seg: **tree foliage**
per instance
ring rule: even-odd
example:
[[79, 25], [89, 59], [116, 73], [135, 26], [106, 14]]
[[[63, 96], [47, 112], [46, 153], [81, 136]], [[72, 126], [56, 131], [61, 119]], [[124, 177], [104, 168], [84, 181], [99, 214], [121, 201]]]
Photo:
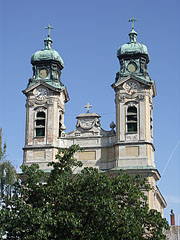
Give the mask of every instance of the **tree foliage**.
[[72, 145], [71, 147], [60, 152], [57, 156], [58, 162], [51, 162], [52, 170], [49, 176], [39, 169], [38, 165], [34, 164], [29, 167], [22, 166], [23, 173], [26, 178], [22, 183], [17, 182], [12, 201], [0, 210], [0, 235], [6, 239], [41, 240], [51, 239], [76, 240], [82, 239], [103, 240], [103, 239], [110, 240], [131, 240], [152, 239], [161, 240], [166, 238], [162, 232], [163, 228], [167, 229], [168, 225], [165, 219], [162, 219], [161, 214], [155, 210], [149, 210], [145, 196], [140, 189], [145, 188], [149, 188], [144, 179], [138, 176], [134, 177], [128, 175], [120, 171], [118, 175], [111, 177], [103, 173], [98, 173], [98, 169], [88, 168], [83, 169], [80, 174], [73, 174], [75, 167], [82, 167], [82, 163], [73, 159], [73, 154], [80, 148], [76, 145]]
[[14, 167], [12, 166], [11, 162], [6, 160], [6, 150], [7, 146], [5, 142], [3, 145], [2, 140], [2, 128], [0, 128], [0, 200], [3, 199], [5, 200], [6, 204], [8, 204], [12, 196], [13, 185], [14, 185], [16, 178], [16, 171]]
[[0, 162], [5, 159], [6, 150], [7, 146], [6, 143], [2, 144], [2, 128], [0, 128]]

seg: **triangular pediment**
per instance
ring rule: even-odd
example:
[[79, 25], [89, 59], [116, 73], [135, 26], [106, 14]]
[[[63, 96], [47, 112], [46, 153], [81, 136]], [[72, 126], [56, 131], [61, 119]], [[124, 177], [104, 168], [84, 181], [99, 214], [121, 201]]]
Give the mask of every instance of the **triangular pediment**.
[[43, 86], [50, 90], [55, 91], [53, 92], [57, 92], [61, 93], [59, 92], [64, 92], [65, 98], [65, 102], [68, 102], [69, 100], [69, 96], [67, 90], [65, 86], [62, 87], [62, 89], [59, 89], [52, 86], [44, 82], [40, 81], [38, 81], [38, 82], [29, 87], [22, 91], [26, 96], [29, 92], [30, 92], [34, 90], [36, 88], [40, 86]]
[[153, 97], [156, 96], [156, 91], [155, 82], [153, 81], [149, 82], [144, 80], [141, 78], [139, 78], [133, 75], [130, 75], [126, 77], [121, 80], [116, 82], [117, 83], [112, 84], [111, 87], [116, 90], [117, 89], [121, 87], [124, 83], [130, 80], [132, 80], [136, 81], [140, 84], [150, 87], [152, 87], [153, 91]]
[[126, 77], [119, 81], [118, 81], [110, 86], [114, 87], [112, 88], [115, 88], [121, 85], [125, 82], [130, 80], [134, 80], [140, 83], [145, 85], [150, 86], [153, 84], [153, 80], [152, 82], [148, 82], [144, 80], [141, 78], [139, 78], [133, 75], [130, 75]]

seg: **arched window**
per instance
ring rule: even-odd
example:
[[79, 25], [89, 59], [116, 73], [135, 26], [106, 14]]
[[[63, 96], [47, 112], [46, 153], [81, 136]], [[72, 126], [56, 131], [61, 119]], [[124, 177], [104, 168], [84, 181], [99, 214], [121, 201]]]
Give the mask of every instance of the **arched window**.
[[38, 112], [37, 111], [35, 122], [35, 131], [36, 137], [44, 137], [45, 135], [45, 126], [46, 114], [42, 111]]
[[136, 133], [137, 131], [137, 108], [134, 106], [130, 106], [129, 108], [128, 106], [127, 113], [127, 133]]

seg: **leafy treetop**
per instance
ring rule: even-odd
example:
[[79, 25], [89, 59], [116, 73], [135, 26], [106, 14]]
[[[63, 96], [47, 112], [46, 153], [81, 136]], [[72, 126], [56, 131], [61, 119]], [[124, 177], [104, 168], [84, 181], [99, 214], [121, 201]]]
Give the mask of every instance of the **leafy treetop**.
[[5, 236], [5, 239], [42, 240], [54, 239], [73, 240], [79, 239], [106, 240], [132, 240], [151, 239], [162, 240], [166, 238], [163, 234], [163, 229], [169, 228], [166, 220], [162, 218], [160, 213], [155, 210], [150, 210], [146, 202], [146, 197], [140, 189], [142, 188], [149, 189], [146, 181], [139, 176], [133, 177], [120, 171], [118, 175], [111, 177], [103, 173], [99, 173], [97, 169], [91, 168], [84, 168], [80, 174], [73, 174], [73, 169], [77, 167], [81, 167], [82, 163], [73, 158], [74, 153], [81, 149], [76, 145], [72, 145], [71, 147], [60, 152], [57, 156], [57, 162], [51, 162], [52, 170], [49, 176], [39, 169], [38, 165], [34, 164], [29, 167], [22, 166], [23, 173], [26, 177], [25, 181], [16, 183], [16, 188], [11, 202], [0, 210], [0, 236]]

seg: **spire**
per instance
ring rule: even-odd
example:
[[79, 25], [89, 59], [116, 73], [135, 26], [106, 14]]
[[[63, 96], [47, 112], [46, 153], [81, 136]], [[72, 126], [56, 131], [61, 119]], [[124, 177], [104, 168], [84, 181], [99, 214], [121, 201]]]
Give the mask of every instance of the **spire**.
[[128, 21], [131, 22], [132, 22], [132, 28], [130, 34], [129, 32], [130, 41], [131, 43], [135, 43], [136, 42], [137, 34], [137, 33], [134, 29], [134, 22], [138, 20], [134, 19], [134, 18], [133, 16], [131, 20]]
[[45, 49], [51, 49], [51, 48], [53, 41], [50, 37], [50, 30], [55, 28], [53, 27], [49, 24], [47, 25], [49, 26], [44, 28], [47, 29], [48, 29], [48, 35], [46, 39], [44, 41], [45, 45]]

